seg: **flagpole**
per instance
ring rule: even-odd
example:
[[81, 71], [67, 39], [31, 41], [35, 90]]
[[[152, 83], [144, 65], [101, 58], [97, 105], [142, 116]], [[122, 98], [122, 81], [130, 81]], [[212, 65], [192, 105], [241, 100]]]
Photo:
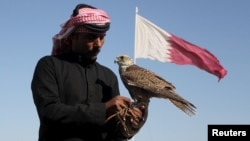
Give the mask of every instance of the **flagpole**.
[[135, 12], [135, 30], [134, 43], [134, 62], [136, 65], [136, 55], [135, 57], [136, 53], [136, 44], [137, 30], [137, 16], [139, 9], [138, 11], [138, 7], [136, 7]]
[[[136, 10], [135, 15], [135, 30], [134, 43], [134, 62], [136, 65], [136, 56], [135, 58], [136, 50], [136, 38], [137, 34], [136, 30], [137, 26], [136, 28], [137, 24], [137, 17], [138, 11], [138, 7], [136, 7], [135, 12]], [[131, 141], [134, 141], [135, 140], [133, 136], [131, 139]]]

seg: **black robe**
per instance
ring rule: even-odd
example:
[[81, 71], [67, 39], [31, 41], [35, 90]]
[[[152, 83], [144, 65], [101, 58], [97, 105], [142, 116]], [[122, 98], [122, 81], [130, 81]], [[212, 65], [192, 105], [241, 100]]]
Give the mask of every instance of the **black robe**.
[[103, 141], [120, 140], [115, 130], [115, 121], [108, 124], [104, 124], [106, 117], [105, 102], [117, 95], [119, 95], [118, 81], [116, 75], [109, 69], [94, 61], [87, 61], [77, 54], [67, 54], [69, 55], [53, 56], [45, 56], [39, 60], [35, 69], [31, 86], [34, 102], [35, 103], [40, 121], [39, 141]]

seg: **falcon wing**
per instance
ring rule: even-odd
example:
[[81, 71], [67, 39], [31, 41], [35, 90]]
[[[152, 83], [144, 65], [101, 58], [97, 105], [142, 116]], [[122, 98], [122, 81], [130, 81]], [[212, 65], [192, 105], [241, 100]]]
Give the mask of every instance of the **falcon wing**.
[[126, 71], [121, 74], [121, 78], [124, 84], [127, 88], [130, 93], [131, 93], [132, 97], [136, 97], [139, 93], [147, 98], [153, 97], [169, 99], [173, 104], [186, 113], [190, 115], [195, 113], [194, 112], [196, 107], [194, 105], [175, 93], [175, 86], [173, 85], [169, 82], [165, 80], [161, 77], [153, 72], [144, 68], [140, 67], [136, 65], [132, 65], [126, 69]]

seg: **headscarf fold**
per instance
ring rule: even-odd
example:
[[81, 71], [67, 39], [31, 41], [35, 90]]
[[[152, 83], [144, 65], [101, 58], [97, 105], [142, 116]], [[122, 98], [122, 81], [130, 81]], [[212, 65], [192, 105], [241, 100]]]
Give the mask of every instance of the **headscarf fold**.
[[69, 50], [69, 47], [64, 47], [64, 41], [68, 41], [67, 40], [66, 38], [70, 35], [77, 29], [76, 33], [77, 32], [89, 32], [100, 33], [104, 33], [109, 30], [111, 20], [106, 12], [100, 9], [98, 9], [86, 7], [87, 8], [81, 8], [78, 10], [78, 14], [75, 16], [72, 15], [64, 24], [61, 24], [61, 28], [60, 32], [53, 37], [53, 44], [52, 55], [56, 55], [64, 52]]

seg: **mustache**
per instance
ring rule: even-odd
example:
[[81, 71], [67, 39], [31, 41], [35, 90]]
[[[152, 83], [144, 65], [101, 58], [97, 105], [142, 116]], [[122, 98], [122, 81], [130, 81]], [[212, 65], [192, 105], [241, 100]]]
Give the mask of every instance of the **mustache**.
[[94, 49], [92, 50], [87, 52], [87, 54], [97, 54], [102, 50], [100, 49]]

